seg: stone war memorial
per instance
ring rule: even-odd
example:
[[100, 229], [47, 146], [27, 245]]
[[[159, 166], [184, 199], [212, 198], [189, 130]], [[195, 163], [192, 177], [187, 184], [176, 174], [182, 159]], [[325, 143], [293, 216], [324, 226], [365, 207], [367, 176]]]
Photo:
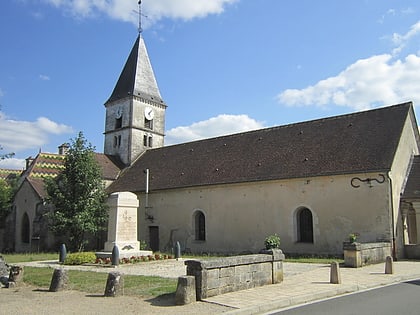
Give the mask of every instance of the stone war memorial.
[[96, 253], [97, 257], [103, 258], [107, 257], [111, 257], [114, 246], [117, 246], [120, 258], [126, 258], [151, 255], [152, 251], [141, 250], [137, 235], [137, 226], [138, 222], [137, 215], [137, 210], [139, 203], [137, 196], [135, 194], [128, 192], [120, 192], [111, 194], [108, 198], [109, 214], [107, 242], [105, 242], [104, 251]]

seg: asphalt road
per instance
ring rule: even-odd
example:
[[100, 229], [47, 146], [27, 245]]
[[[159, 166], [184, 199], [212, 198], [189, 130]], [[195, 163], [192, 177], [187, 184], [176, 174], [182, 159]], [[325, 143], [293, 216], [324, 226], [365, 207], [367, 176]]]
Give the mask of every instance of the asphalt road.
[[361, 315], [365, 314], [372, 315], [420, 315], [420, 279], [409, 281], [380, 288], [326, 300], [282, 311], [271, 312], [270, 314], [289, 315], [303, 315], [307, 314], [314, 315], [326, 315], [330, 314], [349, 315]]

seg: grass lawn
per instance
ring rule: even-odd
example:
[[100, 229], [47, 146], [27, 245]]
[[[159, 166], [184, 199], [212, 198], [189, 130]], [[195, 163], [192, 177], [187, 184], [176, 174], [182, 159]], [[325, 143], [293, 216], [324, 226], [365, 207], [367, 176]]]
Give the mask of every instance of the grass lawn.
[[58, 260], [60, 254], [56, 253], [24, 253], [4, 254], [0, 254], [3, 257], [7, 264], [10, 264], [22, 262], [40, 261], [51, 260]]
[[[151, 276], [140, 276], [124, 275], [124, 294], [127, 295], [143, 296], [148, 297], [176, 292], [177, 280]], [[79, 271], [73, 270], [67, 270], [69, 279], [68, 289], [80, 291], [93, 294], [103, 294], [105, 289], [108, 274], [100, 272]], [[53, 268], [24, 267], [24, 282], [41, 288], [49, 288], [51, 281], [53, 272]]]

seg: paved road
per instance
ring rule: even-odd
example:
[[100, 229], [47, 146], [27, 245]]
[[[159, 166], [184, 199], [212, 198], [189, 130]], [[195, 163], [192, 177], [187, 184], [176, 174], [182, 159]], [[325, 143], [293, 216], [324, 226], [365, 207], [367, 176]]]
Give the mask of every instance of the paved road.
[[313, 315], [326, 315], [330, 314], [349, 315], [358, 315], [362, 314], [377, 315], [394, 315], [398, 314], [405, 315], [416, 315], [420, 314], [420, 279], [410, 281], [358, 293], [330, 299], [282, 311], [269, 313], [269, 314], [288, 315], [304, 315], [308, 314]]

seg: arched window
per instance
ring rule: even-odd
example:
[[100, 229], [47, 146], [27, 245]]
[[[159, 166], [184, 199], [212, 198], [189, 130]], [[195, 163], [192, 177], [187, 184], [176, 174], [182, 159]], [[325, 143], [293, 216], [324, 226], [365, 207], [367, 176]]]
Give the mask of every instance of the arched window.
[[306, 208], [301, 208], [297, 213], [297, 220], [298, 238], [298, 242], [309, 243], [313, 243], [313, 218], [312, 214], [310, 210]]
[[30, 243], [30, 224], [28, 214], [25, 212], [22, 218], [21, 231], [21, 238], [23, 243]]
[[202, 211], [197, 211], [194, 216], [195, 232], [195, 240], [204, 241], [206, 240], [205, 225], [205, 217]]

